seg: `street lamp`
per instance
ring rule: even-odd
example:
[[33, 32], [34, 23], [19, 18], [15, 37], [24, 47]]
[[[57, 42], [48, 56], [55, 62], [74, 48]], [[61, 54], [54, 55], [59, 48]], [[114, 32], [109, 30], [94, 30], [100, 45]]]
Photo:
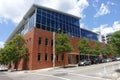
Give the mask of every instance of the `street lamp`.
[[[55, 32], [53, 32], [53, 67], [55, 67], [55, 55], [56, 57], [55, 52]], [[59, 32], [61, 29], [59, 27], [57, 31], [59, 34]]]
[[55, 67], [55, 32], [53, 32], [53, 67]]

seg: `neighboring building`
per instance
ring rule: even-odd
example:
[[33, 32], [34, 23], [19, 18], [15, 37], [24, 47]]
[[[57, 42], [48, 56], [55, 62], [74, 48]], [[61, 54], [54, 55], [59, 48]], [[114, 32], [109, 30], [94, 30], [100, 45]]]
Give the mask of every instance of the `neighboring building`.
[[[80, 39], [81, 37], [85, 37], [92, 40], [98, 40], [97, 38], [97, 34], [87, 30], [83, 29], [82, 30], [79, 26], [79, 19], [81, 18], [68, 14], [64, 13], [59, 11], [44, 7], [36, 5], [33, 5], [29, 10], [25, 16], [24, 16], [22, 21], [19, 23], [17, 27], [11, 35], [8, 40], [9, 40], [12, 38], [14, 34], [23, 34], [26, 40], [26, 43], [29, 49], [28, 58], [24, 60], [21, 60], [21, 61], [18, 66], [19, 69], [28, 69], [32, 70], [37, 69], [51, 67], [53, 66], [53, 46], [53, 38], [54, 40], [53, 32], [58, 33], [59, 33], [62, 31], [68, 34], [70, 37], [71, 42], [73, 46], [74, 50], [73, 52], [69, 53], [64, 56], [65, 64], [74, 64], [78, 62], [78, 59], [79, 51], [77, 47], [77, 43]], [[62, 57], [64, 57], [60, 54], [58, 54], [56, 55], [55, 66], [60, 66], [63, 64]]]
[[98, 40], [99, 42], [108, 43], [108, 42], [111, 37], [111, 35], [114, 33], [108, 33], [103, 35], [102, 33], [101, 35], [99, 31], [98, 36]]
[[110, 40], [112, 33], [107, 34], [103, 35], [102, 36], [102, 42], [107, 43], [108, 43], [109, 39]]

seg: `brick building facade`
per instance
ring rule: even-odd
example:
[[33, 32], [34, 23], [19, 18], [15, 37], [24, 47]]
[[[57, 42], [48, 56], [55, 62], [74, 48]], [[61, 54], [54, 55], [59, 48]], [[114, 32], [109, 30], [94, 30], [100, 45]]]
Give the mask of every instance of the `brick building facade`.
[[[26, 14], [23, 18], [23, 20], [19, 23], [17, 27], [13, 32], [9, 38], [8, 41], [15, 35], [13, 34], [20, 34], [24, 35], [26, 42], [27, 45], [29, 49], [28, 56], [26, 59], [20, 61], [18, 67], [18, 69], [27, 69], [32, 70], [51, 67], [53, 66], [53, 57], [54, 59], [53, 50], [53, 31], [55, 34], [59, 34], [59, 31], [62, 31], [66, 33], [70, 38], [71, 43], [74, 49], [75, 50], [70, 53], [65, 54], [64, 58], [65, 62], [66, 65], [70, 64], [74, 64], [78, 63], [79, 56], [78, 58], [79, 53], [78, 49], [77, 44], [80, 39], [80, 38], [85, 37], [91, 40], [98, 40], [97, 38], [97, 34], [87, 30], [83, 29], [82, 29], [78, 26], [80, 25], [79, 20], [81, 18], [72, 15], [55, 10], [36, 5], [33, 5]], [[55, 66], [62, 66], [63, 64], [63, 56], [60, 54], [56, 54], [55, 61]], [[91, 42], [91, 46], [92, 44], [94, 42]]]

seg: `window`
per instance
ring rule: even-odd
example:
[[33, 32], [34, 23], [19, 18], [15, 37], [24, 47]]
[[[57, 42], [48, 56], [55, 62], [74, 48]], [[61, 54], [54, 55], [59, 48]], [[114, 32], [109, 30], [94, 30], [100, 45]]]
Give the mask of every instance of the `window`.
[[46, 52], [45, 54], [45, 61], [49, 60], [48, 59], [48, 56]]
[[46, 37], [45, 42], [46, 47], [48, 44], [48, 39]]
[[39, 37], [38, 43], [40, 46], [42, 42], [42, 38], [40, 37]]
[[41, 53], [38, 53], [38, 61], [42, 60], [41, 59]]
[[51, 54], [51, 61], [53, 61], [53, 54]]
[[36, 23], [36, 27], [39, 28], [40, 28], [40, 24], [38, 23]]
[[51, 46], [53, 46], [53, 40], [51, 40]]

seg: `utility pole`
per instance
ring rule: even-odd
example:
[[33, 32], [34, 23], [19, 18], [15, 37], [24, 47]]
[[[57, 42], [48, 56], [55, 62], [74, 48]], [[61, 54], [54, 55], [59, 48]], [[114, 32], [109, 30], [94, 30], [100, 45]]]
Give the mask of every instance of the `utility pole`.
[[56, 57], [55, 52], [55, 32], [53, 32], [53, 67], [55, 67], [55, 55]]

